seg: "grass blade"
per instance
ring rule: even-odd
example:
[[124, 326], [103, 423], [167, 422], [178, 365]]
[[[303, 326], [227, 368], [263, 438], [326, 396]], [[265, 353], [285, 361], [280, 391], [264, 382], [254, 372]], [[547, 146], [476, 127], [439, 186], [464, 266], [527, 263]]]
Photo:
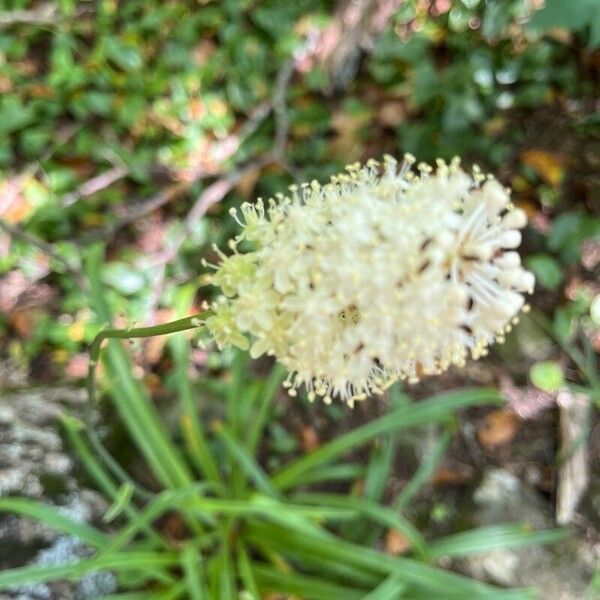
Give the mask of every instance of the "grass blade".
[[161, 593], [152, 596], [152, 600], [176, 600], [184, 595], [186, 591], [186, 585], [184, 580], [178, 584], [174, 585], [169, 589]]
[[249, 593], [252, 599], [259, 599], [261, 596], [255, 576], [253, 571], [253, 567], [249, 556], [245, 546], [241, 541], [238, 541], [236, 550], [238, 572], [244, 586], [245, 591]]
[[[186, 443], [192, 458], [202, 474], [208, 479], [217, 483], [221, 482], [220, 474], [207, 440], [205, 430], [199, 417], [199, 412], [193, 387], [188, 374], [189, 362], [189, 342], [185, 335], [173, 335], [168, 341], [174, 363], [175, 375], [175, 383], [182, 406], [183, 412], [181, 424]], [[176, 301], [177, 317], [182, 317], [188, 310], [193, 300], [196, 290], [196, 286], [186, 286], [178, 290]]]
[[316, 557], [321, 556], [361, 570], [385, 576], [396, 575], [404, 581], [432, 594], [439, 594], [439, 590], [444, 590], [444, 599], [484, 599], [505, 600], [509, 598], [528, 598], [527, 593], [500, 590], [486, 584], [410, 559], [397, 557], [347, 542], [333, 536], [318, 539], [318, 544], [314, 537], [298, 531], [291, 532], [275, 525], [264, 523], [256, 529], [249, 525], [246, 531], [249, 541], [257, 540], [258, 544], [268, 536], [270, 548], [279, 551], [285, 556], [290, 548], [302, 548]]
[[330, 462], [346, 452], [363, 444], [377, 436], [390, 432], [446, 420], [458, 410], [469, 406], [485, 404], [498, 404], [504, 401], [496, 389], [482, 389], [462, 390], [443, 394], [415, 404], [403, 406], [380, 418], [366, 424], [291, 462], [272, 477], [275, 486], [280, 489], [287, 489], [303, 482], [302, 476], [324, 463]]
[[302, 494], [295, 497], [298, 501], [325, 506], [342, 507], [356, 510], [358, 514], [385, 527], [396, 529], [406, 536], [416, 554], [424, 560], [428, 559], [429, 553], [426, 541], [416, 528], [394, 510], [363, 498], [351, 497], [333, 494], [315, 493], [317, 494]]
[[[327, 577], [331, 580], [337, 580], [349, 585], [354, 585], [368, 590], [379, 584], [382, 576], [370, 572], [361, 570], [341, 562], [314, 553], [310, 548], [289, 545], [286, 549], [286, 557], [293, 560], [294, 564], [301, 565], [304, 572], [317, 574], [321, 577]], [[279, 567], [288, 563], [278, 554], [279, 560], [273, 561], [274, 554], [270, 546], [269, 537], [272, 530], [268, 528], [262, 537], [259, 533], [264, 522], [252, 522], [250, 538], [254, 550], [258, 550], [264, 557]], [[318, 545], [318, 539], [314, 542]]]
[[392, 575], [383, 581], [383, 582], [370, 592], [364, 596], [362, 600], [398, 600], [402, 597], [408, 586], [398, 576]]
[[535, 531], [526, 525], [518, 524], [502, 524], [479, 528], [472, 531], [467, 531], [451, 535], [430, 544], [430, 551], [432, 559], [438, 559], [444, 556], [463, 556], [505, 547], [552, 543], [564, 539], [570, 532], [566, 529], [558, 529]]
[[340, 463], [342, 464], [325, 465], [303, 475], [303, 485], [326, 482], [352, 481], [364, 476], [365, 472], [365, 466], [360, 464], [352, 463]]
[[[83, 439], [80, 432], [85, 427], [80, 421], [66, 415], [62, 415], [62, 422], [65, 428], [68, 437], [75, 451], [86, 470], [96, 482], [100, 490], [114, 502], [117, 500], [119, 490], [112, 478], [92, 454]], [[165, 547], [166, 543], [153, 529], [146, 524], [143, 528], [149, 539], [156, 544]], [[134, 519], [140, 514], [133, 504], [129, 504], [125, 506], [123, 511], [128, 519]]]
[[266, 474], [246, 449], [237, 441], [232, 433], [221, 423], [217, 423], [214, 427], [217, 436], [223, 443], [227, 452], [244, 473], [248, 477], [253, 481], [259, 491], [268, 496], [277, 498], [280, 494], [274, 487]]
[[131, 483], [125, 482], [121, 486], [117, 492], [117, 494], [112, 504], [103, 516], [103, 520], [105, 523], [109, 523], [115, 520], [118, 516], [122, 514], [126, 507], [130, 505], [134, 492], [134, 487]]
[[315, 577], [282, 572], [268, 566], [256, 565], [255, 570], [257, 579], [262, 590], [272, 592], [297, 595], [303, 598], [309, 598], [313, 600], [330, 600], [337, 598], [347, 600], [360, 599], [364, 597], [364, 591], [334, 583]]
[[405, 487], [398, 495], [392, 504], [398, 510], [402, 510], [407, 507], [417, 494], [422, 487], [432, 478], [438, 465], [444, 454], [452, 438], [454, 427], [448, 426], [429, 455], [422, 461], [414, 475]]
[[188, 497], [194, 494], [201, 494], [208, 488], [208, 484], [204, 482], [176, 490], [167, 490], [158, 495], [153, 501], [146, 506], [144, 510], [131, 519], [130, 523], [118, 532], [112, 539], [104, 551], [109, 553], [113, 553], [118, 551], [134, 539], [138, 532], [147, 528], [166, 511], [174, 509], [181, 509]]
[[[118, 411], [134, 441], [146, 458], [153, 470], [165, 486], [170, 487], [189, 485], [192, 481], [189, 471], [183, 459], [168, 437], [161, 420], [144, 388], [133, 376], [130, 360], [119, 340], [109, 340], [104, 356], [107, 374], [113, 384], [111, 393]], [[104, 296], [104, 291], [100, 277], [103, 249], [99, 243], [87, 248], [85, 259], [86, 273], [90, 281], [92, 303], [101, 320], [109, 323], [111, 319], [109, 306]]]
[[73, 563], [58, 565], [36, 565], [17, 568], [0, 573], [0, 590], [11, 586], [28, 585], [61, 579], [76, 579], [91, 571], [108, 570], [117, 572], [140, 571], [151, 575], [156, 570], [162, 572], [162, 567], [170, 567], [177, 562], [177, 555], [170, 553], [134, 552], [125, 552], [121, 553], [106, 555]]
[[52, 506], [48, 506], [36, 501], [24, 498], [0, 498], [0, 512], [12, 513], [31, 518], [44, 523], [57, 530], [75, 537], [96, 548], [102, 548], [106, 546], [109, 540], [108, 536], [95, 528], [85, 523], [76, 521], [60, 513], [56, 507]]
[[364, 486], [364, 496], [369, 500], [377, 502], [382, 498], [388, 483], [396, 448], [394, 437], [390, 434], [388, 434], [380, 440], [375, 445], [371, 453], [369, 464], [367, 468]]
[[258, 445], [260, 439], [267, 421], [272, 402], [278, 390], [286, 375], [285, 369], [279, 364], [275, 364], [259, 395], [259, 400], [258, 405], [255, 410], [256, 417], [249, 430], [247, 441], [247, 447], [250, 454], [255, 456]]
[[184, 574], [187, 590], [187, 597], [190, 600], [207, 600], [208, 598], [206, 585], [202, 568], [202, 559], [198, 547], [192, 543], [188, 543], [183, 550], [181, 556], [181, 563]]

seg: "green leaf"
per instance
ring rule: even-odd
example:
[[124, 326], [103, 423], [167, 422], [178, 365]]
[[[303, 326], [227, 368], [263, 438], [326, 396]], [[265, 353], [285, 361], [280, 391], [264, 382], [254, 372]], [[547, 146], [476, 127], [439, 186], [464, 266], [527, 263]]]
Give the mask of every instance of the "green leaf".
[[103, 266], [102, 273], [102, 279], [105, 284], [110, 286], [125, 295], [132, 295], [142, 290], [146, 284], [146, 280], [143, 274], [127, 263], [118, 261], [114, 261]]
[[34, 110], [28, 106], [24, 106], [20, 98], [16, 96], [7, 95], [0, 99], [0, 135], [5, 135], [12, 132], [21, 130], [31, 123], [34, 119]]
[[346, 452], [362, 445], [375, 437], [390, 432], [446, 420], [463, 407], [481, 404], [499, 404], [504, 401], [495, 389], [484, 389], [462, 390], [440, 395], [415, 404], [401, 407], [380, 418], [366, 424], [291, 462], [272, 477], [274, 485], [281, 489], [286, 489], [302, 482], [303, 475], [321, 465], [330, 462]]
[[[187, 466], [177, 447], [168, 436], [164, 424], [153, 405], [147, 391], [132, 374], [131, 362], [120, 341], [110, 340], [104, 354], [107, 373], [113, 386], [111, 392], [116, 406], [134, 440], [156, 474], [167, 487], [188, 486], [193, 482]], [[97, 244], [86, 249], [85, 269], [91, 284], [91, 295], [92, 303], [102, 321], [110, 322], [111, 318], [110, 311], [100, 279], [103, 250], [101, 245]]]
[[569, 534], [568, 530], [560, 529], [537, 531], [533, 531], [529, 526], [520, 524], [503, 524], [490, 526], [451, 535], [431, 543], [430, 547], [430, 556], [434, 560], [447, 556], [453, 557], [481, 553], [500, 548], [552, 543], [564, 539]]
[[343, 507], [356, 510], [359, 514], [373, 522], [377, 523], [386, 527], [395, 529], [404, 534], [411, 544], [412, 549], [423, 559], [427, 560], [428, 554], [427, 543], [418, 530], [414, 527], [395, 510], [375, 503], [363, 498], [341, 496], [333, 494], [315, 493], [311, 494], [302, 494], [297, 497], [298, 501], [324, 506]]
[[557, 260], [546, 254], [539, 254], [528, 257], [524, 264], [535, 274], [537, 282], [547, 289], [556, 289], [561, 283], [563, 279], [563, 271]]
[[600, 45], [600, 4], [595, 0], [579, 0], [575, 2], [568, 0], [546, 0], [543, 9], [536, 13], [530, 21], [529, 26], [540, 31], [546, 31], [553, 28], [564, 28], [576, 31], [581, 31], [590, 26], [590, 33], [589, 44], [590, 48], [595, 48]]
[[591, 318], [595, 325], [600, 326], [600, 294], [597, 294], [592, 301], [590, 307], [590, 314]]
[[[80, 432], [84, 427], [83, 423], [76, 419], [66, 415], [62, 415], [62, 422], [70, 442], [86, 470], [104, 494], [115, 502], [118, 495], [118, 488], [111, 477], [98, 461], [96, 457], [91, 453], [88, 447], [83, 440]], [[150, 526], [146, 524], [143, 529], [149, 538], [160, 545], [166, 543]], [[124, 513], [131, 519], [135, 518], [138, 514], [137, 508], [133, 504], [129, 504], [124, 507]]]
[[116, 554], [109, 554], [73, 563], [58, 565], [39, 565], [23, 567], [7, 570], [0, 573], [0, 589], [5, 589], [11, 586], [29, 585], [62, 579], [75, 580], [88, 573], [103, 570], [111, 570], [118, 573], [142, 571], [152, 577], [153, 570], [162, 573], [164, 567], [170, 567], [177, 563], [177, 556], [172, 553], [134, 552], [124, 552]]
[[402, 510], [408, 506], [415, 497], [419, 491], [431, 478], [434, 474], [437, 467], [452, 439], [453, 429], [447, 428], [438, 441], [436, 445], [429, 454], [424, 458], [419, 467], [409, 482], [398, 495], [392, 505], [398, 510]]
[[249, 452], [236, 440], [234, 436], [223, 424], [220, 423], [215, 426], [216, 435], [223, 443], [227, 452], [231, 457], [235, 463], [239, 465], [243, 471], [254, 483], [257, 489], [266, 495], [277, 498], [279, 493], [272, 484], [267, 475]]
[[4, 512], [22, 515], [42, 522], [59, 531], [73, 536], [81, 540], [94, 547], [101, 548], [107, 545], [109, 538], [103, 533], [88, 524], [76, 521], [60, 513], [56, 506], [48, 506], [36, 501], [24, 498], [0, 498], [0, 512]]
[[292, 572], [283, 572], [267, 566], [257, 565], [254, 569], [262, 590], [295, 595], [313, 600], [330, 600], [337, 598], [346, 600], [360, 599], [364, 597], [364, 592], [359, 590], [338, 584], [316, 577], [296, 574]]
[[407, 588], [406, 583], [402, 581], [400, 577], [396, 575], [391, 575], [383, 581], [383, 582], [370, 592], [364, 596], [362, 600], [397, 600], [403, 597], [403, 593]]
[[[220, 473], [208, 441], [205, 430], [199, 416], [197, 397], [189, 377], [190, 343], [185, 335], [173, 335], [169, 340], [169, 346], [173, 357], [175, 369], [175, 383], [183, 409], [181, 424], [185, 441], [192, 458], [202, 474], [210, 480], [216, 483], [221, 483]], [[181, 286], [177, 291], [175, 301], [178, 319], [188, 313], [196, 293], [196, 285]]]
[[531, 380], [534, 385], [545, 392], [553, 393], [559, 390], [564, 384], [564, 376], [560, 364], [554, 361], [542, 361], [534, 364], [531, 368], [529, 374]]
[[376, 502], [381, 499], [386, 489], [389, 479], [395, 453], [396, 447], [394, 438], [392, 434], [388, 434], [381, 439], [376, 441], [372, 450], [370, 459], [365, 478], [364, 489], [364, 494], [365, 498]]
[[184, 510], [187, 500], [192, 496], [201, 494], [211, 486], [208, 483], [204, 482], [191, 485], [185, 488], [181, 488], [174, 490], [166, 490], [162, 492], [142, 510], [131, 518], [129, 523], [114, 535], [105, 549], [106, 552], [112, 553], [117, 552], [130, 543], [141, 530], [147, 530], [154, 521], [169, 510]]
[[191, 600], [208, 600], [206, 583], [202, 568], [202, 558], [199, 549], [195, 544], [190, 542], [185, 545], [181, 555], [181, 564], [183, 569], [188, 592], [187, 597]]
[[112, 504], [104, 515], [103, 520], [104, 522], [109, 523], [115, 519], [130, 505], [135, 487], [129, 482], [124, 482], [120, 487]]
[[142, 57], [138, 48], [133, 45], [123, 43], [116, 38], [111, 36], [104, 39], [106, 55], [115, 64], [124, 71], [129, 72], [139, 70], [143, 64]]
[[238, 572], [246, 592], [248, 592], [253, 600], [258, 600], [261, 596], [254, 572], [254, 568], [246, 548], [242, 542], [238, 541], [236, 551]]
[[267, 537], [271, 548], [280, 552], [285, 556], [288, 551], [292, 552], [296, 549], [305, 549], [315, 557], [321, 556], [366, 572], [377, 573], [384, 576], [395, 575], [423, 590], [428, 590], [430, 594], [438, 594], [440, 590], [444, 590], [444, 597], [448, 599], [515, 599], [529, 598], [529, 594], [516, 590], [498, 590], [488, 585], [411, 559], [396, 557], [361, 546], [349, 543], [337, 537], [317, 538], [305, 532], [295, 531], [291, 532], [274, 525], [261, 523], [259, 527], [248, 525], [247, 532], [248, 539], [259, 543]]

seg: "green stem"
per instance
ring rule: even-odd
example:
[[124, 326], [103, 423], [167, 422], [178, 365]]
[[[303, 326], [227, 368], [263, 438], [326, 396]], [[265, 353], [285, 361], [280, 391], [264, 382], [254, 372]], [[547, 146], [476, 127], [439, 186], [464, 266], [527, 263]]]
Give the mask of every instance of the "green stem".
[[[197, 314], [171, 322], [159, 325], [146, 327], [117, 329], [106, 329], [97, 334], [90, 347], [90, 357], [87, 380], [87, 400], [85, 420], [90, 443], [107, 466], [118, 479], [125, 482], [131, 482], [131, 479], [124, 470], [106, 449], [99, 437], [93, 425], [93, 408], [95, 404], [95, 385], [96, 367], [99, 361], [103, 341], [111, 339], [128, 339], [143, 338], [180, 332], [200, 327], [205, 322]], [[153, 494], [138, 484], [134, 484], [136, 493], [146, 500], [152, 498]]]

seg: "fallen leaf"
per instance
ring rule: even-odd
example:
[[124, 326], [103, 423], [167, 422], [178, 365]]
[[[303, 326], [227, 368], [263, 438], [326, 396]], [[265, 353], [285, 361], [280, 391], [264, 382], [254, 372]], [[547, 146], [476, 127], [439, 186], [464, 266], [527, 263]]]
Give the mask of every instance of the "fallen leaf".
[[260, 176], [261, 172], [259, 168], [254, 168], [248, 170], [244, 172], [239, 181], [236, 188], [242, 197], [249, 198], [252, 196], [257, 182]]
[[162, 387], [163, 382], [160, 376], [155, 373], [147, 373], [143, 379], [144, 383], [152, 393], [157, 393]]
[[533, 169], [536, 173], [541, 178], [547, 183], [555, 187], [563, 181], [565, 173], [565, 158], [561, 155], [543, 150], [539, 149], [532, 149], [522, 152], [521, 157], [523, 164]]
[[509, 443], [513, 439], [517, 432], [519, 425], [519, 418], [511, 411], [500, 409], [487, 415], [477, 430], [478, 439], [483, 446], [487, 448], [491, 448]]
[[25, 194], [25, 188], [28, 182], [33, 179], [33, 175], [29, 173], [13, 176], [0, 181], [0, 217], [10, 224], [16, 224], [20, 223], [29, 217], [35, 208]]
[[432, 480], [432, 484], [435, 486], [447, 486], [462, 485], [470, 481], [472, 477], [472, 470], [465, 466], [459, 467], [451, 467], [443, 466], [438, 469]]
[[43, 317], [44, 313], [42, 310], [33, 308], [28, 308], [23, 310], [14, 310], [10, 316], [9, 314], [9, 323], [21, 339], [29, 339], [36, 330], [38, 324]]
[[301, 427], [299, 434], [301, 447], [305, 452], [309, 452], [319, 447], [320, 442], [318, 434], [314, 428], [305, 425]]
[[391, 127], [395, 127], [405, 120], [406, 112], [404, 102], [397, 100], [394, 100], [383, 103], [377, 113], [377, 120], [384, 126]]
[[179, 513], [171, 513], [165, 518], [160, 529], [165, 538], [172, 542], [177, 542], [185, 539], [188, 532], [187, 527], [182, 517]]
[[410, 542], [404, 534], [395, 529], [391, 529], [387, 531], [385, 539], [385, 551], [390, 554], [397, 555], [404, 554], [410, 550], [411, 546]]

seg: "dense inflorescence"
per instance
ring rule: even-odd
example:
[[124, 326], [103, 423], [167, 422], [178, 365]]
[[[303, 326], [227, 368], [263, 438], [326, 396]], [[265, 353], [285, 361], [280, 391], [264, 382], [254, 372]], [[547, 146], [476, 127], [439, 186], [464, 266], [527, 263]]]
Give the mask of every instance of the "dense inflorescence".
[[241, 211], [231, 210], [243, 230], [230, 244], [233, 254], [228, 257], [219, 251], [222, 262], [216, 267], [212, 282], [222, 290], [206, 323], [220, 347], [233, 343], [257, 357], [265, 353], [274, 356], [290, 371], [286, 384], [292, 396], [300, 385], [307, 387], [309, 399], [338, 397], [350, 404], [382, 390], [398, 379], [418, 380], [422, 375], [439, 374], [452, 365], [462, 366], [469, 355], [476, 359], [486, 354], [489, 344], [502, 340], [524, 306], [523, 292], [532, 292], [535, 277], [522, 268], [517, 251], [527, 216], [511, 204], [509, 190], [477, 168], [467, 175], [456, 158], [449, 165], [439, 159], [435, 170], [421, 162], [414, 173], [410, 168], [415, 159], [408, 154], [400, 167], [392, 157], [386, 157], [382, 166], [376, 160], [350, 166], [324, 187], [315, 182], [290, 189], [291, 195], [241, 206]]

